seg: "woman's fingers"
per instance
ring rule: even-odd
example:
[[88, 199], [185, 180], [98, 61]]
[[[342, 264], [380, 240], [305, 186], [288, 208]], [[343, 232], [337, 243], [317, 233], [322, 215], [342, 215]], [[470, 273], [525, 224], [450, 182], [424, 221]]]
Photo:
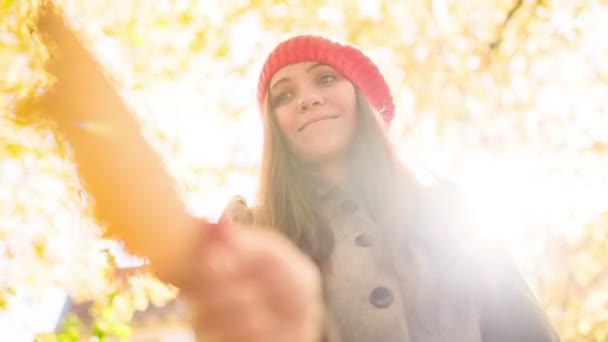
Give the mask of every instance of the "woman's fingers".
[[272, 249], [264, 249], [261, 255], [253, 259], [253, 271], [256, 275], [253, 279], [264, 288], [262, 295], [266, 296], [265, 302], [276, 315], [280, 316], [284, 334], [275, 341], [287, 340], [294, 341], [318, 341], [320, 336], [320, 329], [323, 312], [320, 276], [316, 267], [310, 259], [289, 243], [275, 243]]
[[273, 315], [260, 292], [264, 290], [256, 284], [245, 270], [246, 264], [245, 260], [249, 257], [234, 234], [239, 234], [235, 231], [214, 230], [221, 227], [215, 227], [208, 231], [201, 246], [200, 257], [195, 267], [196, 287], [188, 289], [184, 294], [193, 312], [193, 323], [196, 331], [210, 341], [266, 341], [254, 338], [268, 334], [272, 326], [276, 326], [272, 320]]
[[52, 39], [55, 37], [59, 36], [62, 31], [65, 30], [65, 26], [64, 19], [55, 5], [50, 0], [43, 0], [38, 7], [34, 22], [36, 30], [40, 33], [42, 39]]
[[[70, 87], [69, 90], [83, 92], [82, 90], [90, 86], [91, 81], [102, 82], [94, 85], [99, 86], [105, 81], [104, 71], [87, 49], [80, 36], [69, 24], [64, 16], [59, 9], [54, 6], [51, 1], [43, 1], [39, 8], [34, 22], [35, 30], [40, 37], [44, 45], [49, 49], [50, 57], [46, 66], [47, 72], [63, 81], [62, 87]], [[95, 94], [95, 92], [89, 91], [89, 94]]]
[[251, 232], [252, 239], [261, 246], [249, 252], [254, 256], [247, 260], [248, 264], [247, 269], [252, 280], [260, 284], [272, 298], [273, 304], [279, 305], [281, 310], [289, 313], [303, 297], [293, 295], [294, 289], [303, 294], [308, 294], [320, 297], [320, 276], [314, 263], [290, 242], [274, 232], [262, 230]]
[[264, 302], [258, 291], [250, 287], [237, 285], [238, 286], [227, 286], [223, 289], [218, 289], [215, 293], [204, 296], [194, 311], [198, 331], [215, 335], [233, 338], [240, 338], [244, 341], [255, 336], [262, 336], [267, 335], [271, 332], [273, 327], [278, 327], [277, 321], [274, 315]]
[[53, 5], [52, 1], [46, 0], [39, 5], [34, 22], [34, 30], [48, 50], [50, 56], [45, 67], [46, 72], [54, 78], [53, 84], [38, 105], [38, 108], [43, 108], [52, 115], [53, 119], [93, 119], [84, 117], [86, 113], [96, 110], [117, 111], [125, 107], [117, 103], [122, 101], [117, 92], [107, 78], [102, 67], [88, 50], [77, 32], [72, 29], [59, 9]]
[[39, 7], [34, 22], [34, 26], [36, 31], [39, 35], [45, 45], [58, 49], [62, 54], [66, 56], [73, 52], [82, 51], [81, 42], [77, 35], [66, 21], [66, 19], [59, 9], [50, 1], [44, 0]]
[[[245, 261], [244, 271], [246, 272], [245, 277], [251, 285], [258, 289], [263, 303], [277, 319], [283, 328], [279, 330], [286, 335], [277, 337], [278, 342], [283, 339], [295, 341], [316, 341], [320, 331], [319, 329], [322, 319], [322, 298], [319, 271], [310, 258], [305, 255], [292, 243], [275, 231], [263, 229], [249, 229], [241, 233], [243, 241], [248, 241], [242, 247], [248, 257]], [[298, 336], [297, 340], [292, 336]]]
[[208, 231], [203, 238], [197, 263], [193, 268], [196, 286], [190, 288], [185, 292], [186, 298], [193, 310], [195, 326], [204, 336], [210, 335], [218, 341], [260, 341], [269, 342], [290, 340], [295, 341], [314, 341], [318, 335], [321, 319], [321, 301], [319, 276], [313, 263], [288, 241], [276, 232], [228, 227], [224, 230]]

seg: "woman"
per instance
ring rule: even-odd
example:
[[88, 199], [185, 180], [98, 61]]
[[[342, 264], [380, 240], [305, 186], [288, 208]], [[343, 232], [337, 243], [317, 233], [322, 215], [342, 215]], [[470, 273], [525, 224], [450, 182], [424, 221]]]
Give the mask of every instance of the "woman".
[[[158, 277], [179, 287], [192, 309], [195, 330], [206, 341], [381, 341], [554, 341], [558, 340], [528, 288], [507, 257], [496, 253], [493, 263], [475, 253], [475, 235], [453, 190], [423, 188], [395, 156], [385, 132], [395, 113], [392, 95], [383, 77], [373, 62], [357, 49], [319, 37], [298, 36], [279, 44], [269, 57], [260, 76], [258, 96], [265, 132], [259, 204], [251, 210], [238, 197], [226, 210], [218, 226], [189, 217], [161, 163], [140, 134], [137, 123], [98, 66], [52, 7], [44, 4], [36, 24], [45, 44], [58, 52], [47, 70], [58, 80], [38, 104], [72, 148], [79, 173], [95, 201], [97, 216], [107, 225], [109, 233], [124, 239], [131, 251], [147, 256]], [[86, 129], [91, 123], [96, 127], [105, 127], [107, 134]]]
[[481, 237], [473, 231], [473, 222], [461, 214], [466, 211], [452, 187], [424, 188], [396, 157], [385, 131], [396, 112], [390, 89], [375, 64], [358, 49], [317, 36], [297, 36], [280, 43], [266, 61], [259, 80], [258, 94], [265, 130], [259, 206], [249, 213], [243, 200], [238, 198], [230, 204], [224, 214], [225, 219], [250, 223], [252, 219], [263, 225], [279, 229], [313, 259], [321, 271], [327, 308], [343, 341], [432, 341], [554, 341], [556, 337], [525, 283], [506, 256], [496, 254], [493, 262], [485, 262], [473, 242]]

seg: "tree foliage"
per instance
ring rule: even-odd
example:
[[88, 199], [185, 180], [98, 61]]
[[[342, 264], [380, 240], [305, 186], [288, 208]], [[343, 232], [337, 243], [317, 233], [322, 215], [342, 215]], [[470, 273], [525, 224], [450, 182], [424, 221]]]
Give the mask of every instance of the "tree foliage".
[[[193, 213], [214, 217], [230, 195], [237, 193], [253, 198], [262, 133], [255, 100], [256, 78], [266, 54], [282, 39], [297, 33], [319, 34], [356, 44], [372, 56], [387, 77], [397, 101], [398, 115], [390, 132], [405, 157], [461, 184], [469, 193], [482, 223], [512, 246], [515, 256], [566, 341], [608, 341], [608, 253], [605, 247], [608, 231], [608, 78], [608, 5], [600, 0], [400, 1], [356, 1], [194, 0], [122, 1], [64, 0], [65, 12], [114, 80], [142, 122], [146, 136], [162, 156]], [[12, 296], [19, 291], [35, 292], [47, 286], [61, 286], [76, 298], [106, 300], [114, 264], [108, 261], [109, 242], [102, 238], [102, 227], [91, 220], [91, 203], [85, 196], [64, 148], [44, 125], [24, 124], [13, 116], [17, 100], [43, 90], [47, 81], [41, 67], [46, 54], [29, 30], [28, 20], [37, 0], [0, 2], [0, 188], [0, 266], [4, 274], [0, 283], [0, 306], [10, 308]]]

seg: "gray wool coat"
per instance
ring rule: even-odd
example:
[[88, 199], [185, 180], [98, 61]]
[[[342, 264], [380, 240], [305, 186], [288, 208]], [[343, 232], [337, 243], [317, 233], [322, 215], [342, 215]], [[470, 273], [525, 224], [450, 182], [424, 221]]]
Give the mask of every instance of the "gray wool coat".
[[[341, 189], [323, 194], [319, 199], [322, 214], [329, 224], [334, 236], [334, 246], [328, 268], [322, 270], [327, 310], [324, 332], [324, 341], [329, 342], [502, 342], [555, 342], [560, 341], [525, 281], [503, 249], [484, 240], [477, 244], [491, 253], [485, 257], [492, 272], [493, 291], [486, 292], [480, 287], [475, 309], [468, 311], [441, 310], [437, 312], [437, 321], [440, 325], [430, 327], [420, 324], [406, 308], [405, 302], [410, 282], [400, 269], [408, 266], [397, 261], [403, 257], [390, 251], [388, 237], [381, 235], [381, 231], [355, 193]], [[454, 186], [441, 185], [426, 189], [423, 196], [432, 204], [431, 216], [416, 224], [458, 226], [457, 222], [462, 221], [457, 190]], [[252, 222], [253, 212], [242, 197], [235, 196], [229, 202], [222, 214], [222, 220], [235, 221], [246, 223]], [[423, 257], [414, 256], [419, 266], [430, 265]]]

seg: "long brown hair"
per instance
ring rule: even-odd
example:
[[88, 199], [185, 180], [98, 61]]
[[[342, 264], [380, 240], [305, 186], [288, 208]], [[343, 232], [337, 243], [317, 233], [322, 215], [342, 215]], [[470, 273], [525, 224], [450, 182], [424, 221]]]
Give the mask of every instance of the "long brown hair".
[[[449, 260], [455, 260], [444, 244], [437, 241], [451, 241], [451, 236], [442, 235], [423, 222], [430, 210], [423, 207], [428, 204], [420, 184], [398, 156], [388, 136], [380, 114], [372, 109], [364, 97], [357, 90], [357, 130], [349, 154], [348, 185], [364, 195], [362, 199], [372, 218], [389, 238], [392, 243], [395, 269], [403, 279], [407, 310], [420, 324], [430, 329], [437, 325], [439, 302], [446, 302], [437, 295], [442, 283], [453, 284], [453, 279], [466, 275], [455, 273]], [[334, 237], [327, 223], [317, 211], [314, 181], [290, 153], [280, 131], [272, 108], [268, 106], [264, 115], [264, 145], [261, 168], [259, 203], [256, 220], [260, 223], [280, 230], [321, 266], [332, 252]], [[448, 297], [457, 297], [458, 307], [469, 299], [462, 293], [450, 293]]]

